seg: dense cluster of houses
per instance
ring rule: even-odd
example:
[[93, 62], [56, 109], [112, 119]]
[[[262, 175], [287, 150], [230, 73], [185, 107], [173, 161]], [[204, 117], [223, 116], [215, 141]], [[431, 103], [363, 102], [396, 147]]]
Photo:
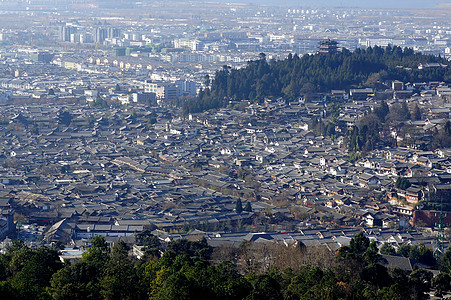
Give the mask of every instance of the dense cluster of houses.
[[[437, 214], [415, 214], [421, 207], [421, 200], [448, 199], [451, 168], [449, 149], [426, 151], [411, 148], [387, 148], [373, 152], [351, 164], [342, 138], [331, 140], [308, 130], [313, 118], [327, 113], [323, 102], [288, 105], [283, 101], [267, 101], [263, 104], [248, 105], [243, 111], [226, 109], [182, 118], [175, 109], [160, 107], [147, 108], [137, 105], [129, 109], [95, 109], [66, 104], [52, 105], [2, 106], [0, 134], [5, 142], [0, 147], [1, 200], [17, 214], [25, 217], [27, 222], [50, 226], [49, 230], [42, 235], [43, 242], [66, 242], [99, 234], [112, 237], [129, 236], [144, 229], [158, 229], [168, 232], [194, 229], [225, 230], [249, 228], [272, 230], [298, 229], [313, 226], [351, 226], [407, 228], [418, 220], [431, 226], [438, 221]], [[378, 104], [375, 100], [349, 101], [340, 112], [338, 130], [345, 130]], [[251, 203], [252, 210], [236, 211], [237, 199]], [[404, 190], [396, 186], [395, 181], [405, 177], [413, 184]]]

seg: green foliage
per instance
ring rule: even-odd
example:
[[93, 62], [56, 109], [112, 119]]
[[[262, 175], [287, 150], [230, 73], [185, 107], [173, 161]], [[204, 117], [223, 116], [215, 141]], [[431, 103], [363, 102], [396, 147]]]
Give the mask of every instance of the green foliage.
[[92, 247], [87, 250], [87, 251], [83, 253], [83, 258], [82, 256], [83, 261], [90, 263], [94, 265], [100, 269], [102, 269], [106, 262], [108, 258], [109, 252], [109, 248], [103, 236], [94, 236], [91, 240]]
[[[450, 274], [443, 272], [434, 278], [430, 271], [419, 269], [409, 272], [394, 268], [389, 271], [379, 263], [376, 244], [360, 233], [350, 240], [350, 246], [341, 248], [338, 255], [339, 261], [335, 268], [330, 269], [308, 266], [282, 271], [272, 267], [269, 271], [256, 270], [246, 275], [240, 274], [236, 269], [242, 259], [238, 258], [235, 263], [225, 262], [213, 265], [209, 262], [211, 250], [205, 239], [195, 242], [180, 239], [168, 244], [168, 250], [161, 257], [150, 260], [135, 260], [129, 257], [129, 249], [125, 243], [119, 242], [110, 250], [103, 237], [92, 238], [92, 246], [78, 263], [64, 265], [60, 263], [56, 249], [44, 247], [34, 250], [27, 248], [23, 243], [17, 242], [4, 254], [0, 254], [0, 265], [2, 272], [0, 283], [0, 294], [3, 299], [163, 299], [288, 299], [421, 299], [434, 287], [437, 296], [443, 296], [450, 288]], [[158, 246], [153, 236], [147, 231], [136, 235], [137, 240], [141, 245]], [[427, 250], [420, 245], [414, 250], [409, 246], [403, 247], [405, 253], [421, 257]], [[262, 244], [257, 244], [267, 251], [278, 251]], [[311, 252], [305, 246], [299, 243], [302, 252]], [[242, 244], [242, 249], [251, 246], [251, 241]], [[443, 264], [449, 258], [445, 255], [442, 259]]]
[[[216, 72], [213, 80], [208, 79], [208, 85], [199, 94], [197, 99], [180, 103], [183, 108], [185, 114], [204, 111], [214, 108], [225, 107], [229, 104], [229, 100], [241, 100], [248, 99], [254, 102], [261, 102], [267, 97], [284, 97], [288, 100], [296, 99], [301, 96], [308, 100], [313, 97], [315, 92], [322, 92], [334, 89], [347, 89], [360, 86], [366, 83], [377, 88], [381, 86], [380, 80], [401, 80], [405, 82], [432, 81], [442, 81], [451, 75], [450, 68], [429, 69], [417, 70], [418, 63], [438, 62], [448, 64], [444, 58], [416, 53], [411, 49], [403, 49], [398, 46], [383, 48], [377, 46], [364, 49], [356, 49], [353, 53], [347, 50], [327, 55], [305, 55], [301, 57], [290, 54], [286, 59], [278, 61], [274, 60], [267, 61], [263, 55], [257, 60], [248, 62], [247, 68], [237, 69], [232, 69], [226, 66]], [[407, 68], [396, 68], [401, 65]]]
[[113, 248], [110, 256], [104, 270], [103, 275], [100, 281], [101, 291], [100, 292], [104, 299], [137, 299], [138, 291], [133, 286], [137, 280], [136, 273], [134, 270], [134, 266], [132, 262], [128, 257], [128, 249], [124, 242], [118, 242]]
[[238, 198], [236, 202], [235, 209], [236, 213], [240, 214], [241, 212], [242, 214], [243, 209], [242, 202], [240, 198]]
[[370, 242], [368, 238], [364, 236], [363, 232], [360, 232], [351, 239], [349, 248], [351, 253], [355, 255], [361, 256], [365, 253], [369, 246]]
[[205, 238], [203, 238], [199, 241], [190, 241], [183, 239], [181, 239], [168, 243], [168, 248], [176, 254], [174, 255], [180, 255], [184, 254], [197, 259], [202, 260], [209, 260], [212, 250], [208, 244]]
[[283, 299], [281, 292], [281, 287], [279, 282], [268, 274], [264, 274], [256, 276], [252, 279], [253, 290], [247, 298], [246, 296], [246, 300], [276, 300]]
[[381, 254], [388, 255], [396, 255], [396, 251], [394, 247], [389, 243], [384, 243], [381, 248], [380, 251]]
[[[323, 271], [319, 268], [303, 267], [298, 274], [292, 274], [292, 276], [283, 292], [285, 299], [327, 299], [330, 295], [331, 292], [339, 294], [343, 292], [341, 288], [336, 286], [339, 284], [334, 272], [328, 271]], [[344, 289], [350, 287], [346, 283], [340, 286]]]
[[11, 299], [11, 300], [15, 299], [19, 299], [17, 293], [16, 295], [16, 290], [12, 287], [10, 282], [6, 281], [0, 281], [0, 294], [3, 300], [4, 299]]
[[348, 158], [349, 162], [353, 163], [360, 159], [361, 157], [361, 153], [357, 152], [352, 152], [348, 154]]
[[412, 120], [421, 120], [422, 118], [422, 114], [420, 109], [417, 102], [416, 104], [415, 102], [415, 105], [411, 114], [412, 118]]
[[69, 126], [73, 118], [73, 116], [70, 112], [66, 111], [64, 111], [58, 115], [58, 122], [64, 125]]
[[451, 277], [449, 274], [440, 272], [437, 276], [435, 276], [432, 281], [432, 286], [435, 290], [435, 296], [440, 297], [441, 297], [448, 292], [451, 291]]
[[242, 167], [240, 167], [237, 171], [237, 177], [240, 179], [244, 180], [247, 176], [251, 174], [251, 172], [248, 168]]
[[324, 122], [322, 119], [318, 119], [314, 118], [312, 123], [311, 130], [317, 134], [329, 137], [334, 137], [336, 133], [335, 128], [336, 124], [334, 122], [328, 121]]
[[386, 116], [387, 116], [389, 112], [389, 108], [386, 102], [384, 101], [382, 101], [380, 106], [376, 108], [375, 108], [374, 112], [381, 122], [385, 122]]
[[93, 108], [105, 108], [109, 107], [109, 105], [107, 101], [101, 97], [97, 97], [94, 101], [90, 103], [90, 107]]
[[81, 261], [60, 270], [53, 275], [50, 284], [50, 288], [51, 294], [54, 299], [98, 299], [100, 298], [100, 293], [99, 280], [100, 274], [98, 269], [94, 264]]
[[245, 208], [244, 206], [244, 211], [248, 212], [252, 212], [252, 207], [250, 202], [248, 201], [246, 204]]
[[161, 243], [158, 237], [152, 235], [150, 231], [146, 230], [144, 231], [136, 234], [135, 236], [136, 240], [136, 244], [140, 246], [144, 246], [143, 250], [146, 256], [151, 257], [159, 257], [161, 248]]
[[423, 269], [417, 269], [412, 272], [409, 276], [408, 282], [412, 289], [414, 294], [415, 299], [422, 299], [424, 298], [424, 294], [430, 291], [432, 282], [433, 275], [430, 271]]
[[70, 165], [62, 165], [60, 169], [61, 173], [65, 174], [69, 172], [70, 170]]
[[355, 152], [364, 150], [369, 151], [375, 149], [377, 144], [380, 140], [379, 131], [381, 127], [381, 121], [375, 113], [371, 113], [359, 120], [358, 125], [347, 131], [346, 136], [346, 140], [349, 150]]
[[398, 248], [397, 253], [398, 255], [410, 258], [410, 259], [430, 266], [435, 266], [436, 262], [435, 258], [431, 249], [426, 247], [423, 243], [420, 243], [420, 245], [416, 245], [412, 246], [407, 244], [403, 244], [399, 247]]
[[12, 288], [15, 292], [17, 297], [21, 299], [35, 299], [40, 298], [45, 293], [45, 289], [49, 284], [52, 275], [60, 269], [63, 265], [59, 259], [57, 251], [54, 249], [46, 247], [41, 247], [36, 250], [29, 249], [29, 248], [22, 244], [15, 244], [8, 252], [6, 260], [10, 260], [9, 265], [9, 271], [12, 277], [9, 282], [10, 286], [5, 284], [3, 288], [8, 289]]
[[445, 273], [449, 273], [451, 276], [451, 246], [449, 247], [448, 247], [444, 254], [441, 256], [440, 261], [440, 270]]
[[404, 190], [408, 189], [411, 185], [410, 181], [407, 179], [403, 177], [398, 177], [395, 184], [397, 188]]

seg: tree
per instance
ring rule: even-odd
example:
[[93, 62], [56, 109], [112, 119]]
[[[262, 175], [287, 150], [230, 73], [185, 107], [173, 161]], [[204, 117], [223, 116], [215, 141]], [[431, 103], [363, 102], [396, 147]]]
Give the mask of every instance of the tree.
[[234, 265], [230, 262], [221, 262], [217, 267], [208, 269], [205, 275], [208, 276], [207, 282], [209, 282], [215, 299], [245, 299], [249, 292], [252, 288], [251, 284], [242, 276], [238, 273]]
[[103, 236], [94, 236], [91, 240], [91, 247], [83, 253], [82, 260], [67, 268], [65, 268], [54, 274], [51, 281], [51, 292], [54, 298], [59, 299], [96, 299], [100, 298], [100, 281], [105, 271], [105, 266], [109, 260], [110, 250], [108, 244]]
[[208, 244], [206, 239], [202, 238], [201, 240], [197, 241], [190, 241], [183, 239], [181, 239], [168, 243], [169, 250], [173, 251], [175, 255], [179, 255], [184, 254], [194, 258], [198, 260], [207, 260], [210, 258], [212, 250]]
[[[11, 263], [14, 264], [15, 273], [11, 281], [11, 285], [17, 292], [19, 298], [24, 299], [35, 299], [45, 292], [45, 288], [49, 285], [50, 280], [53, 274], [63, 266], [58, 256], [58, 252], [54, 249], [46, 247], [41, 247], [36, 250], [32, 250], [28, 248], [24, 247], [16, 252], [12, 258]], [[16, 264], [21, 260], [20, 264]]]
[[410, 119], [410, 112], [408, 109], [407, 104], [404, 100], [402, 103], [397, 103], [393, 104], [390, 108], [390, 112], [387, 116], [386, 118], [387, 122], [405, 121]]
[[388, 273], [387, 268], [379, 264], [371, 264], [365, 267], [364, 267], [361, 273], [361, 279], [365, 281], [369, 282], [374, 286], [380, 289], [381, 288], [385, 286], [389, 286], [391, 284], [390, 277]]
[[242, 213], [243, 209], [242, 204], [242, 202], [240, 198], [238, 198], [236, 202], [235, 210], [238, 214]]
[[103, 276], [100, 281], [101, 291], [101, 295], [106, 299], [136, 299], [138, 295], [137, 291], [134, 287], [137, 280], [135, 271], [132, 263], [128, 256], [128, 248], [124, 242], [120, 241], [113, 248], [109, 259], [104, 269]]
[[385, 242], [382, 246], [380, 250], [380, 253], [386, 255], [396, 255], [396, 251], [394, 247], [389, 243], [387, 243]]
[[363, 235], [365, 234], [361, 231], [357, 234], [351, 239], [349, 249], [350, 247], [350, 252], [356, 255], [362, 255], [365, 253], [369, 246], [370, 242], [368, 238]]
[[446, 147], [451, 147], [451, 122], [449, 121], [448, 120], [440, 130], [436, 130], [433, 135], [432, 147], [433, 149], [437, 148]]
[[449, 274], [441, 272], [433, 278], [432, 282], [432, 286], [435, 290], [435, 296], [440, 297], [441, 297], [445, 294], [451, 290], [451, 277]]
[[365, 253], [364, 257], [366, 262], [371, 265], [376, 265], [379, 261], [380, 260], [380, 256], [378, 253], [378, 249], [374, 240], [369, 245], [365, 252]]
[[451, 121], [448, 120], [445, 124], [443, 128], [446, 135], [451, 135]]
[[207, 88], [210, 86], [211, 82], [210, 76], [208, 74], [204, 76], [204, 83]]
[[397, 188], [404, 190], [408, 189], [411, 185], [410, 181], [407, 179], [403, 177], [398, 177], [395, 184]]
[[95, 265], [87, 262], [80, 261], [70, 266], [64, 268], [53, 274], [50, 283], [50, 292], [53, 298], [57, 300], [61, 299], [62, 300], [69, 299], [67, 300], [88, 299], [100, 299], [100, 293], [99, 278], [100, 276], [99, 271]]
[[20, 299], [18, 295], [17, 296], [17, 291], [12, 287], [10, 282], [6, 281], [0, 281], [0, 295], [1, 295], [3, 299], [9, 299], [13, 300], [16, 299]]
[[316, 86], [310, 82], [306, 82], [299, 91], [296, 91], [299, 93], [304, 97], [307, 99], [309, 99], [317, 90]]
[[68, 111], [64, 111], [58, 115], [58, 122], [64, 125], [69, 126], [73, 118], [73, 115]]
[[366, 272], [365, 268], [372, 264], [378, 259], [377, 252], [377, 248], [375, 248], [375, 244], [372, 244], [370, 249], [370, 242], [368, 238], [364, 236], [363, 232], [361, 231], [352, 238], [349, 246], [344, 246], [339, 249], [339, 254], [338, 258], [341, 263], [342, 269], [339, 271], [345, 273], [341, 276], [352, 277], [356, 280], [363, 276], [367, 276], [364, 274], [372, 272]]
[[70, 170], [70, 165], [64, 164], [66, 165], [62, 165], [60, 169], [61, 173], [65, 174], [69, 172]]
[[424, 298], [424, 294], [430, 291], [431, 286], [431, 282], [433, 275], [430, 271], [423, 269], [419, 269], [412, 271], [412, 272], [409, 276], [409, 284], [412, 290], [415, 299], [422, 299]]
[[433, 266], [436, 264], [436, 260], [433, 253], [432, 249], [426, 247], [424, 243], [420, 243], [416, 248], [418, 249], [418, 261], [423, 264], [431, 266]]
[[246, 176], [250, 175], [251, 173], [249, 169], [242, 167], [240, 167], [237, 171], [237, 177], [243, 180], [247, 177]]
[[420, 109], [417, 103], [415, 103], [413, 110], [411, 116], [412, 114], [412, 119], [415, 120], [421, 120], [422, 118], [421, 110]]
[[[366, 49], [358, 49], [352, 52], [346, 49], [331, 55], [307, 55], [300, 57], [296, 55], [290, 55], [284, 60], [277, 61], [273, 60], [267, 61], [262, 53], [256, 61], [249, 61], [245, 68], [231, 69], [226, 66], [221, 70], [217, 71], [210, 84], [206, 84], [207, 90], [191, 101], [181, 103], [184, 113], [192, 113], [227, 106], [230, 99], [249, 99], [254, 102], [260, 102], [265, 96], [276, 97], [285, 96], [287, 100], [294, 99], [301, 95], [308, 100], [317, 92], [327, 92], [333, 89], [349, 89], [357, 86], [370, 85], [378, 89], [386, 88], [380, 81], [400, 79], [411, 82], [420, 81], [443, 81], [447, 78], [451, 78], [451, 72], [449, 68], [440, 68], [432, 70], [424, 70], [420, 72], [416, 70], [419, 63], [430, 62], [448, 63], [444, 58], [415, 53], [412, 49], [402, 49], [398, 47], [370, 47]], [[398, 68], [395, 68], [400, 65], [412, 68], [412, 73]], [[394, 120], [398, 117], [407, 118], [408, 114], [403, 115], [393, 112]]]
[[448, 247], [444, 254], [441, 256], [440, 263], [440, 269], [442, 272], [451, 274], [451, 246], [449, 247]]
[[398, 247], [397, 252], [397, 254], [402, 256], [405, 257], [409, 257], [410, 251], [411, 246], [409, 244], [403, 243], [402, 245]]
[[191, 292], [192, 288], [191, 283], [181, 272], [177, 272], [168, 276], [166, 280], [163, 281], [161, 287], [153, 292], [154, 296], [150, 299], [160, 300], [159, 299], [163, 300], [168, 299], [177, 299], [184, 300], [193, 299]]
[[161, 242], [160, 242], [159, 238], [155, 236], [148, 230], [145, 230], [135, 235], [136, 244], [140, 246], [144, 246], [143, 249], [145, 255], [152, 257], [159, 257], [160, 253]]
[[100, 273], [108, 259], [109, 253], [109, 248], [104, 237], [102, 236], [94, 236], [91, 240], [92, 245], [88, 250], [83, 253], [82, 257], [82, 261], [93, 264], [97, 267]]
[[381, 122], [385, 122], [385, 119], [387, 115], [389, 112], [389, 108], [386, 102], [382, 100], [380, 106], [376, 108], [375, 108], [374, 112], [377, 116]]
[[[290, 100], [294, 100], [295, 99], [299, 96], [300, 90], [299, 86], [296, 80], [294, 79], [292, 79], [289, 85], [288, 85], [282, 89], [282, 93]], [[311, 94], [305, 94], [306, 96]]]
[[244, 207], [244, 211], [248, 212], [252, 212], [251, 202], [250, 204], [249, 200], [246, 204], [245, 209]]
[[107, 108], [109, 106], [107, 101], [101, 97], [99, 95], [94, 102], [93, 100], [90, 104], [90, 107], [93, 108]]
[[265, 275], [260, 275], [256, 276], [253, 280], [253, 289], [250, 295], [245, 299], [260, 300], [274, 300], [283, 299], [281, 292], [281, 287], [278, 281], [268, 275], [264, 274]]

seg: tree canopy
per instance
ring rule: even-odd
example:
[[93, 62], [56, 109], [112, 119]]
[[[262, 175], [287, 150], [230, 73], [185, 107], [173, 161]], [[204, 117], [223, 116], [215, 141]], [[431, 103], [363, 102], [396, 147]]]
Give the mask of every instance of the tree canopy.
[[[434, 278], [429, 270], [415, 269], [411, 272], [395, 268], [390, 270], [380, 264], [381, 258], [375, 243], [370, 241], [362, 232], [350, 240], [349, 246], [342, 247], [337, 255], [328, 253], [337, 259], [326, 265], [320, 248], [309, 249], [301, 243], [288, 247], [282, 244], [270, 244], [246, 242], [225, 256], [223, 250], [218, 250], [217, 257], [233, 259], [229, 261], [212, 260], [212, 249], [204, 238], [196, 242], [181, 239], [168, 243], [167, 250], [160, 256], [139, 260], [129, 256], [129, 247], [120, 240], [111, 249], [103, 237], [95, 237], [92, 241], [92, 247], [87, 250], [80, 261], [70, 264], [60, 263], [57, 248], [42, 247], [35, 250], [29, 248], [20, 242], [15, 242], [5, 254], [0, 254], [0, 294], [5, 299], [186, 299], [319, 299], [422, 299], [432, 288], [437, 296], [442, 296], [451, 290], [449, 260], [451, 248], [444, 254], [441, 261], [441, 273]], [[405, 245], [398, 253], [421, 256], [428, 252], [424, 245], [414, 246]], [[137, 235], [141, 243], [163, 250], [147, 232]], [[265, 268], [275, 257], [288, 264], [289, 268], [282, 270], [274, 266]], [[299, 261], [293, 258], [305, 256], [307, 264], [299, 265]], [[238, 266], [242, 264], [248, 265], [244, 269]], [[315, 260], [320, 263], [312, 265]], [[263, 270], [256, 265], [264, 266]]]
[[267, 60], [265, 55], [260, 55], [259, 59], [249, 62], [245, 68], [235, 69], [225, 66], [216, 72], [213, 79], [207, 78], [207, 83], [205, 90], [201, 90], [197, 98], [193, 100], [186, 100], [181, 103], [185, 113], [193, 113], [227, 106], [230, 100], [249, 100], [253, 102], [261, 102], [267, 97], [283, 97], [289, 100], [293, 100], [301, 96], [308, 99], [316, 92], [328, 92], [332, 89], [343, 89], [358, 88], [364, 86], [377, 87], [383, 80], [400, 80], [406, 82], [451, 81], [451, 68], [418, 68], [418, 64], [435, 63], [449, 64], [444, 58], [418, 53], [408, 48], [403, 49], [398, 46], [384, 48], [376, 46], [365, 49], [356, 49], [353, 53], [346, 49], [340, 52], [328, 54], [305, 55], [301, 57], [290, 54], [283, 60]]

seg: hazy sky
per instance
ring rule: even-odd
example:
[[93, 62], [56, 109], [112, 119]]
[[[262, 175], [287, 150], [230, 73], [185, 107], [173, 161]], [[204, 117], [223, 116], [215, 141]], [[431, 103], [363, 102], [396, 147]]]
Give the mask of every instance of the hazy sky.
[[432, 8], [437, 7], [437, 4], [442, 3], [451, 4], [451, 0], [214, 0], [214, 1], [242, 3], [267, 4], [278, 5], [301, 6], [330, 7], [352, 7], [375, 8]]

